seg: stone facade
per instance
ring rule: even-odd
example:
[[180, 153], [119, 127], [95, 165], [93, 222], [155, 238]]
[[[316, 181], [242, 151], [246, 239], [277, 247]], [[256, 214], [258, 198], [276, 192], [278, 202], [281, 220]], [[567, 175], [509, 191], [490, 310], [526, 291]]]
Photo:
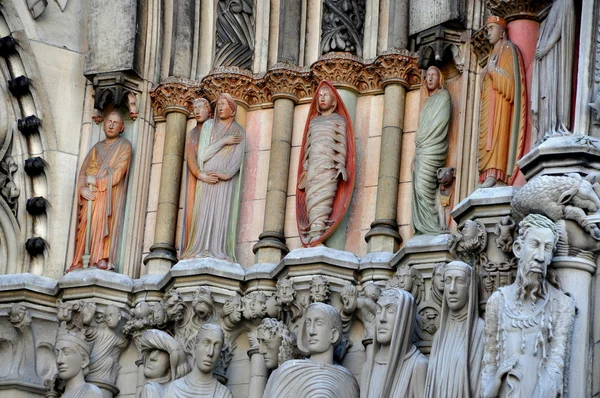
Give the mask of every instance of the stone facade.
[[[500, 49], [487, 40], [500, 25], [503, 37], [493, 43], [510, 41], [519, 54], [522, 90], [530, 93], [538, 57], [540, 28], [555, 1], [380, 0], [236, 0], [134, 1], [4, 0], [0, 6], [0, 252], [0, 358], [0, 397], [57, 397], [75, 392], [71, 379], [104, 398], [150, 396], [157, 391], [182, 391], [200, 385], [197, 395], [259, 398], [282, 387], [268, 376], [288, 377], [297, 369], [323, 366], [332, 376], [321, 384], [356, 378], [347, 395], [380, 383], [385, 391], [397, 391], [392, 379], [407, 365], [390, 355], [391, 372], [378, 370], [376, 357], [388, 351], [382, 307], [403, 308], [393, 330], [403, 334], [390, 345], [414, 341], [414, 366], [421, 374], [437, 352], [435, 336], [441, 324], [450, 331], [444, 266], [456, 259], [468, 264], [474, 305], [468, 307], [472, 325], [497, 319], [510, 286], [518, 286], [524, 236], [519, 235], [519, 223], [532, 214], [549, 220], [556, 241], [541, 283], [548, 288], [547, 298], [577, 313], [560, 325], [562, 355], [550, 355], [554, 391], [572, 398], [600, 395], [600, 305], [597, 263], [600, 244], [600, 0], [576, 0], [569, 129], [533, 133], [530, 98], [525, 96], [524, 137], [512, 185], [481, 188], [478, 179], [478, 152], [492, 145], [480, 144], [480, 117], [487, 111], [483, 75], [498, 73]], [[341, 214], [334, 231], [317, 247], [304, 247], [297, 221], [298, 171], [308, 124], [320, 107], [310, 105], [322, 80], [334, 86], [354, 135], [353, 184], [334, 202], [332, 213]], [[76, 226], [93, 200], [81, 200], [77, 179], [87, 154], [104, 138], [105, 121], [112, 110], [120, 114], [131, 153], [120, 220], [108, 238], [114, 272], [90, 267], [69, 271], [82, 231]], [[195, 173], [187, 168], [186, 136], [196, 125], [193, 102], [204, 97], [214, 110], [214, 119], [205, 122], [196, 149], [198, 172], [213, 177], [198, 181], [198, 189], [226, 181], [236, 188], [223, 206], [235, 223], [226, 227], [226, 245], [232, 244], [232, 261], [200, 255], [180, 261], [186, 217], [187, 179]], [[445, 157], [429, 180], [438, 182], [432, 210], [449, 231], [434, 235], [414, 235], [411, 211], [414, 154], [420, 113], [427, 96], [427, 69], [435, 65], [451, 104]], [[229, 174], [211, 168], [211, 146], [219, 141], [222, 159], [239, 140], [229, 133], [231, 124], [245, 132], [239, 171]], [[82, 352], [77, 375], [67, 375], [63, 350], [72, 343]], [[480, 393], [494, 392], [491, 355], [464, 370], [487, 368]], [[319, 316], [326, 317], [321, 337], [331, 340], [322, 351], [310, 336]], [[540, 345], [551, 339], [553, 321], [541, 320]], [[411, 378], [403, 391], [426, 391]], [[545, 74], [552, 72], [552, 59], [545, 59]], [[93, 178], [84, 185], [104, 190]], [[414, 322], [415, 339], [404, 335]], [[151, 361], [163, 364], [160, 372], [153, 372]], [[195, 354], [202, 355], [204, 366], [194, 364]], [[112, 170], [97, 175], [112, 181]], [[446, 366], [435, 358], [435, 373]], [[215, 358], [206, 340], [221, 352]], [[519, 375], [512, 369], [498, 380]], [[539, 373], [523, 369], [525, 379]], [[437, 387], [451, 384], [434, 377]], [[470, 397], [476, 394], [472, 375]], [[374, 390], [360, 396], [378, 396]]]

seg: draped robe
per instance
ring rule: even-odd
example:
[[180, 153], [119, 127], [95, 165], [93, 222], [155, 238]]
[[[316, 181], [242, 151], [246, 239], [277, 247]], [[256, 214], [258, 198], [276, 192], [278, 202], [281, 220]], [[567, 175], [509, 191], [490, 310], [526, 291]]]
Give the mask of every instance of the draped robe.
[[[212, 184], [197, 182], [196, 194], [190, 231], [186, 248], [181, 259], [204, 257], [213, 257], [231, 261], [235, 261], [235, 239], [239, 207], [240, 183], [240, 172], [243, 161], [244, 153], [245, 131], [237, 122], [233, 121], [228, 126], [221, 124], [218, 118], [213, 123], [205, 122], [202, 129], [198, 151], [198, 164], [202, 172], [219, 172], [232, 177], [230, 179]], [[231, 135], [240, 135], [244, 138], [241, 143], [233, 145], [225, 145], [223, 141], [225, 137]], [[204, 149], [203, 137], [211, 137]]]
[[69, 270], [83, 267], [82, 258], [85, 251], [88, 216], [88, 202], [80, 194], [81, 188], [85, 187], [86, 172], [94, 156], [100, 165], [99, 170], [95, 175], [97, 184], [94, 190], [95, 198], [92, 202], [90, 238], [90, 266], [95, 266], [102, 260], [106, 261], [109, 269], [113, 269], [117, 253], [119, 234], [125, 202], [125, 197], [127, 185], [127, 176], [131, 158], [132, 148], [131, 143], [122, 136], [111, 143], [100, 141], [93, 147], [84, 160], [79, 173], [76, 188], [78, 199], [78, 216], [74, 259]]
[[88, 383], [83, 383], [76, 391], [66, 392], [62, 395], [62, 398], [103, 398], [103, 395], [100, 389], [96, 386], [92, 384]]
[[443, 232], [440, 226], [436, 199], [437, 183], [437, 169], [445, 165], [448, 148], [448, 133], [451, 110], [451, 99], [447, 90], [441, 89], [440, 91], [428, 97], [419, 115], [419, 121], [415, 139], [415, 153], [413, 167], [413, 176], [412, 223], [416, 234], [435, 234]]
[[523, 64], [519, 50], [510, 40], [505, 40], [493, 48], [486, 68], [482, 86], [479, 131], [478, 160], [479, 182], [483, 183], [487, 177], [494, 177], [497, 181], [505, 183], [512, 183], [517, 176], [516, 161], [523, 155], [526, 123], [527, 102], [525, 76]]
[[341, 365], [331, 365], [320, 363], [307, 359], [304, 360], [290, 360], [285, 362], [274, 371], [269, 379], [264, 393], [263, 398], [280, 398], [284, 397], [305, 398], [359, 398], [359, 389], [358, 384], [352, 373]]
[[85, 333], [87, 340], [93, 342], [93, 348], [90, 356], [89, 373], [86, 377], [86, 381], [99, 382], [115, 385], [120, 367], [119, 363], [119, 358], [122, 351], [129, 343], [127, 339], [119, 335], [113, 330], [105, 326], [97, 328], [88, 328]]
[[200, 383], [192, 381], [191, 374], [167, 384], [163, 397], [166, 398], [232, 398], [233, 396], [231, 392], [214, 377], [209, 383]]

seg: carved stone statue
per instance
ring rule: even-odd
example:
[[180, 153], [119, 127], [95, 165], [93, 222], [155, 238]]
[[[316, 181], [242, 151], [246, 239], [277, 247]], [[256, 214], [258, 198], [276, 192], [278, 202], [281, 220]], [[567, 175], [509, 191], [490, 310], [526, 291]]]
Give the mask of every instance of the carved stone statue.
[[482, 187], [492, 187], [498, 182], [505, 184], [512, 183], [517, 176], [516, 161], [524, 154], [524, 146], [527, 110], [525, 73], [520, 53], [517, 47], [507, 39], [507, 21], [496, 16], [488, 17], [486, 25], [489, 42], [493, 46], [485, 68], [482, 88], [479, 127], [479, 136], [478, 159], [479, 181]]
[[293, 286], [292, 280], [288, 278], [282, 278], [277, 281], [277, 287], [276, 294], [267, 300], [267, 312], [270, 317], [281, 319], [288, 325], [292, 322], [294, 322], [303, 315], [303, 308], [296, 300], [296, 292]]
[[259, 345], [259, 352], [264, 358], [266, 366], [270, 370], [274, 370], [280, 365], [287, 361], [298, 357], [299, 353], [296, 344], [296, 337], [283, 322], [277, 320], [272, 318], [265, 318], [257, 328], [257, 338]]
[[237, 104], [230, 94], [222, 94], [218, 97], [216, 115], [213, 123], [207, 122], [203, 124], [198, 149], [198, 165], [200, 172], [205, 173], [207, 178], [197, 183], [197, 195], [194, 203], [191, 227], [186, 247], [181, 257], [183, 259], [205, 257], [212, 257], [231, 261], [235, 261], [235, 245], [240, 196], [241, 167], [243, 163], [245, 140], [245, 131], [234, 119], [237, 109]]
[[267, 314], [267, 298], [264, 293], [259, 291], [255, 291], [247, 294], [244, 296], [243, 305], [243, 312], [244, 318], [250, 321], [262, 320]]
[[377, 311], [372, 356], [366, 359], [361, 378], [361, 398], [381, 398], [394, 397], [417, 398], [423, 397], [427, 372], [428, 359], [413, 344], [413, 331], [415, 326], [416, 308], [413, 296], [406, 291], [398, 288], [390, 288], [383, 291], [377, 303]]
[[[209, 101], [203, 98], [198, 98], [193, 101], [194, 115], [197, 125], [188, 132], [186, 139], [185, 155], [186, 159], [185, 165], [184, 182], [185, 201], [183, 206], [185, 224], [182, 229], [181, 242], [181, 254], [185, 248], [184, 246], [188, 241], [191, 228], [194, 221], [193, 216], [196, 200], [201, 197], [202, 183], [215, 183], [219, 180], [216, 176], [208, 174], [202, 170], [202, 165], [199, 164], [199, 159], [198, 155], [203, 153], [210, 144], [210, 134], [201, 134], [204, 123], [208, 121], [207, 126], [213, 123], [212, 118], [213, 116]], [[205, 133], [211, 130], [208, 126]]]
[[124, 122], [117, 111], [111, 111], [104, 121], [103, 127], [106, 138], [94, 145], [84, 160], [78, 176], [76, 188], [78, 211], [74, 258], [72, 264], [66, 272], [89, 265], [101, 269], [114, 269], [118, 246], [118, 241], [125, 201], [128, 171], [130, 163], [132, 150], [131, 142], [119, 135], [124, 131]]
[[67, 331], [63, 326], [58, 331], [55, 348], [56, 363], [59, 375], [65, 382], [65, 390], [62, 396], [64, 398], [104, 398], [101, 390], [96, 386], [86, 382], [84, 377], [87, 373], [90, 360], [91, 348], [82, 333], [75, 333]]
[[343, 325], [343, 329], [345, 333], [349, 332], [351, 326], [351, 322], [354, 315], [362, 322], [365, 334], [365, 339], [372, 339], [375, 324], [376, 306], [376, 301], [378, 300], [381, 290], [375, 283], [369, 283], [364, 286], [363, 292], [363, 296], [359, 296], [357, 288], [351, 284], [345, 285], [340, 294], [343, 306], [339, 310]]
[[299, 398], [321, 397], [342, 398], [359, 398], [359, 387], [352, 373], [344, 367], [334, 364], [334, 346], [340, 342], [342, 335], [342, 322], [336, 309], [324, 303], [313, 303], [308, 308], [304, 317], [298, 336], [298, 347], [304, 353], [310, 355], [310, 359], [302, 360], [291, 360], [284, 363], [275, 370], [269, 379], [264, 394], [264, 398], [294, 397]]
[[[243, 312], [243, 305], [240, 296], [236, 295], [227, 299], [223, 306], [221, 313], [221, 323], [224, 330], [228, 336], [233, 332], [235, 332], [235, 330], [238, 325], [242, 320]], [[241, 330], [237, 332], [241, 334]], [[230, 340], [235, 340], [235, 338]]]
[[442, 309], [443, 294], [444, 290], [444, 268], [447, 263], [438, 263], [433, 266], [432, 278], [431, 283], [431, 297], [434, 302]]
[[147, 382], [142, 388], [139, 398], [160, 398], [164, 397], [164, 388], [166, 383], [180, 378], [188, 374], [191, 370], [185, 353], [180, 343], [168, 334], [160, 330], [152, 329], [144, 332], [140, 340], [140, 350], [142, 354], [144, 368], [143, 372]]
[[350, 202], [354, 182], [355, 160], [355, 145], [351, 119], [341, 98], [333, 86], [328, 81], [322, 81], [318, 87], [312, 101], [304, 133], [300, 156], [296, 203], [298, 228], [303, 246], [315, 246], [327, 239], [335, 230], [342, 220]]
[[472, 262], [480, 258], [480, 256], [483, 252], [487, 245], [487, 232], [485, 226], [481, 220], [466, 220], [464, 224], [457, 233], [452, 236], [448, 242], [449, 249], [450, 253], [466, 262]]
[[444, 267], [444, 300], [439, 329], [435, 336], [429, 361], [425, 394], [425, 398], [479, 398], [479, 386], [484, 347], [483, 341], [484, 327], [484, 321], [479, 317], [478, 280], [476, 272], [467, 264], [460, 261], [452, 261]]
[[419, 304], [424, 299], [425, 293], [424, 288], [425, 286], [422, 274], [413, 266], [409, 266], [405, 264], [398, 267], [395, 276], [387, 282], [387, 287], [397, 287], [411, 293], [415, 300], [416, 304]]
[[533, 133], [538, 143], [547, 135], [558, 133], [563, 134], [568, 132], [571, 126], [571, 107], [573, 72], [573, 64], [575, 48], [575, 8], [573, 0], [555, 0], [548, 15], [541, 25], [535, 56], [531, 94], [531, 105], [533, 120]]
[[213, 373], [221, 354], [221, 350], [224, 344], [224, 334], [222, 329], [218, 325], [206, 323], [202, 326], [194, 338], [195, 347], [194, 352], [195, 365], [190, 373], [184, 377], [171, 382], [165, 388], [165, 397], [190, 398], [233, 398], [231, 392], [223, 385], [219, 383]]
[[415, 154], [413, 164], [413, 184], [411, 208], [412, 225], [416, 235], [423, 234], [437, 234], [443, 231], [439, 217], [437, 198], [437, 189], [438, 185], [437, 178], [438, 169], [445, 165], [448, 148], [448, 133], [451, 110], [451, 101], [450, 94], [444, 88], [444, 79], [440, 70], [436, 66], [432, 66], [427, 69], [425, 83], [421, 89], [422, 97], [426, 99], [419, 115], [419, 122], [415, 137]]
[[327, 278], [323, 276], [316, 276], [312, 278], [309, 291], [310, 295], [310, 301], [314, 303], [314, 302], [318, 302], [329, 303], [330, 288], [330, 284]]
[[552, 259], [557, 239], [556, 227], [552, 221], [542, 215], [530, 214], [519, 225], [519, 234], [513, 245], [513, 251], [518, 260], [517, 280], [512, 284], [501, 288], [492, 295], [488, 301], [486, 309], [485, 332], [485, 350], [481, 380], [482, 397], [522, 397], [545, 398], [565, 396], [563, 381], [565, 365], [569, 360], [569, 352], [575, 316], [575, 301], [559, 290], [557, 282], [547, 270]]
[[211, 290], [207, 287], [201, 286], [196, 289], [193, 295], [192, 305], [195, 315], [203, 322], [211, 322], [216, 319], [214, 299]]
[[196, 333], [198, 325], [193, 322], [194, 313], [193, 310], [186, 305], [183, 298], [177, 289], [169, 289], [164, 295], [162, 299], [162, 305], [167, 322], [172, 325], [175, 331], [174, 337], [180, 342], [186, 351], [188, 351], [188, 340]]

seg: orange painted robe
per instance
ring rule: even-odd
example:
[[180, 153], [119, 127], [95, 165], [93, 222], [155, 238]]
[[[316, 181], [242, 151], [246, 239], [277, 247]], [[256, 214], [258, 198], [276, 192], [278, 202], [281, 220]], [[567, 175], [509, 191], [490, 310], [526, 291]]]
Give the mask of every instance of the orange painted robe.
[[497, 181], [512, 184], [517, 175], [517, 168], [516, 161], [523, 155], [526, 123], [526, 104], [527, 106], [525, 75], [522, 59], [519, 50], [512, 42], [505, 40], [501, 45], [493, 49], [489, 56], [482, 87], [479, 133], [478, 160], [479, 182], [483, 183], [488, 176], [495, 177]]
[[78, 197], [78, 216], [74, 260], [68, 271], [82, 267], [82, 257], [85, 251], [88, 216], [88, 202], [79, 193], [85, 185], [86, 173], [95, 151], [96, 160], [100, 165], [96, 177], [96, 184], [95, 199], [92, 203], [90, 239], [90, 266], [97, 266], [101, 260], [106, 261], [109, 269], [114, 269], [120, 226], [125, 203], [125, 198], [127, 183], [127, 176], [131, 158], [132, 149], [131, 142], [121, 136], [115, 141], [109, 144], [104, 141], [98, 142], [87, 155], [81, 167], [78, 177], [76, 189]]

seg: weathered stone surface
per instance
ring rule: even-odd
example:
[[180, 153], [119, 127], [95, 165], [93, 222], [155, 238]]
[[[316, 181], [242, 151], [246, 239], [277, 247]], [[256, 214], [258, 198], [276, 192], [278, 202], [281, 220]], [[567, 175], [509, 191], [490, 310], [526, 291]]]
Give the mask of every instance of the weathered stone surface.
[[414, 35], [437, 25], [446, 24], [455, 25], [459, 27], [464, 27], [466, 20], [466, 15], [467, 9], [465, 0], [425, 0], [410, 3], [410, 21], [409, 34]]

